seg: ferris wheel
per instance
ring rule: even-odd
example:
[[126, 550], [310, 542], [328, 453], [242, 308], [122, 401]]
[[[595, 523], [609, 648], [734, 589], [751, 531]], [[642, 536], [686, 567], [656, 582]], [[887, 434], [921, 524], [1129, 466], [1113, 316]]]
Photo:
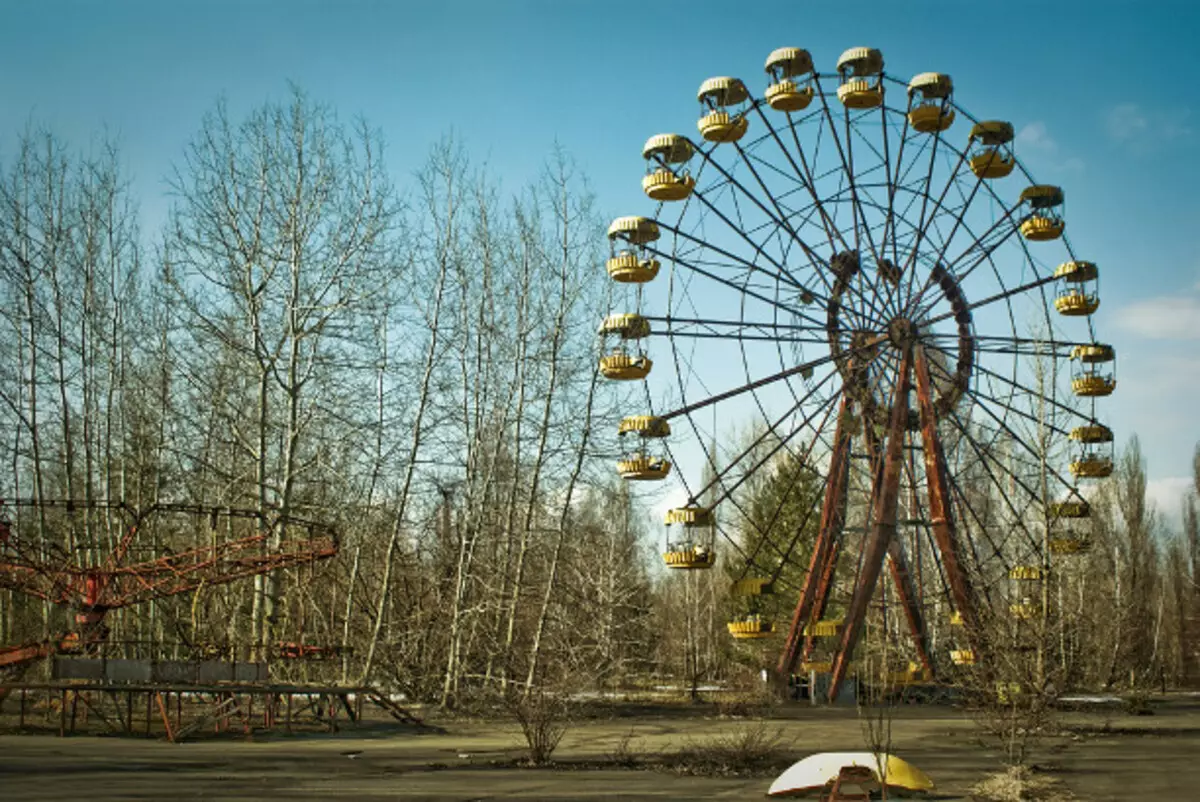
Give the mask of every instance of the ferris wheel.
[[[912, 657], [908, 678], [929, 678], [947, 665], [987, 661], [980, 617], [998, 609], [1018, 619], [1036, 616], [1034, 584], [1045, 579], [1051, 563], [1088, 550], [1079, 522], [1090, 514], [1084, 482], [1112, 473], [1112, 432], [1097, 417], [1096, 401], [1115, 390], [1115, 351], [1097, 339], [1092, 316], [1099, 304], [1097, 265], [1077, 258], [1066, 236], [1063, 189], [1036, 182], [1015, 155], [1012, 123], [976, 119], [956, 104], [950, 76], [927, 71], [904, 83], [888, 76], [880, 50], [858, 47], [843, 52], [833, 73], [818, 72], [807, 50], [783, 47], [768, 55], [761, 97], [737, 77], [712, 77], [700, 85], [698, 135], [658, 134], [645, 141], [643, 189], [654, 211], [612, 221], [607, 269], [622, 304], [602, 321], [600, 371], [609, 379], [644, 384], [644, 405], [619, 422], [622, 478], [676, 483], [688, 501], [666, 512], [665, 565], [681, 571], [726, 567], [742, 612], [727, 624], [733, 638], [754, 639], [784, 634], [778, 671], [827, 670], [835, 698], [868, 617], [890, 600]], [[753, 490], [769, 471], [777, 488], [766, 510], [753, 511]], [[776, 621], [766, 595], [772, 592], [795, 610]], [[730, 446], [728, 428], [750, 421], [752, 433]], [[931, 631], [956, 633], [931, 643]]]

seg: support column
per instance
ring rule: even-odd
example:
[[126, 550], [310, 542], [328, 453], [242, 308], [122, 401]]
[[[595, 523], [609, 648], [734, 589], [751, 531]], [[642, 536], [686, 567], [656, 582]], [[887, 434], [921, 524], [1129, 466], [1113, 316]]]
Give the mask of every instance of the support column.
[[777, 666], [777, 672], [782, 681], [794, 673], [800, 655], [800, 647], [804, 629], [812, 617], [814, 605], [822, 610], [829, 590], [826, 574], [832, 576], [832, 565], [836, 563], [837, 545], [845, 520], [847, 490], [852, 439], [846, 420], [850, 411], [849, 398], [844, 394], [840, 404], [834, 439], [835, 445], [831, 459], [819, 530], [810, 559], [810, 564], [790, 626], [784, 648]]
[[982, 640], [973, 592], [961, 558], [962, 552], [957, 536], [944, 451], [938, 434], [928, 364], [922, 348], [918, 345], [915, 349], [915, 373], [918, 405], [920, 413], [931, 525], [957, 611], [962, 618], [966, 636], [977, 662], [982, 662]]
[[905, 348], [896, 378], [883, 461], [874, 478], [871, 531], [864, 546], [861, 568], [846, 615], [840, 645], [834, 661], [828, 696], [830, 701], [835, 701], [863, 627], [869, 603], [874, 593], [889, 544], [895, 536], [899, 493], [899, 485], [908, 415], [908, 398], [912, 365], [912, 351]]
[[932, 672], [934, 668], [928, 650], [928, 642], [922, 613], [917, 601], [917, 596], [912, 576], [909, 570], [903, 543], [899, 537], [893, 536], [888, 547], [888, 565], [915, 644], [919, 660], [926, 671]]

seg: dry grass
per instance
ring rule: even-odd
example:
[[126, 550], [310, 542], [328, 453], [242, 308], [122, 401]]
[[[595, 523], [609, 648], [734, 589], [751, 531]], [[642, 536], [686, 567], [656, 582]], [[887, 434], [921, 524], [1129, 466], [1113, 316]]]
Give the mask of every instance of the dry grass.
[[1064, 786], [1060, 780], [1044, 775], [1040, 775], [1023, 766], [1016, 766], [1002, 772], [988, 776], [982, 781], [971, 787], [970, 792], [973, 799], [983, 802], [1074, 802], [1079, 799]]
[[768, 726], [767, 720], [760, 719], [745, 724], [729, 732], [715, 735], [701, 741], [688, 741], [679, 751], [663, 756], [662, 766], [681, 774], [705, 776], [759, 776], [774, 773], [792, 764], [795, 758], [782, 729]]

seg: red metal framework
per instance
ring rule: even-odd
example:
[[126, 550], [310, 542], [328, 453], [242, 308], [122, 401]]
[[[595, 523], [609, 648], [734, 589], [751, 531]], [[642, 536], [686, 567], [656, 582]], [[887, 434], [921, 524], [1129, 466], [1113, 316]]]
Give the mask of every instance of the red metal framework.
[[[185, 504], [155, 504], [139, 510], [120, 502], [17, 499], [0, 503], [0, 588], [16, 591], [75, 610], [75, 631], [42, 642], [25, 644], [0, 651], [0, 667], [21, 665], [63, 650], [91, 649], [106, 640], [108, 632], [103, 620], [109, 611], [289, 568], [331, 558], [338, 553], [335, 531], [321, 523], [289, 515], [264, 516], [253, 510]], [[40, 514], [49, 509], [63, 510], [69, 515], [79, 512], [110, 512], [123, 520], [124, 533], [107, 554], [81, 562], [54, 544], [31, 541], [15, 531], [6, 510], [16, 507], [32, 508]], [[153, 520], [180, 516], [198, 517], [208, 522], [210, 544], [176, 550], [163, 541], [151, 546], [157, 557], [129, 562], [138, 534]], [[257, 530], [255, 534], [218, 542], [218, 523], [224, 519], [245, 519]]]

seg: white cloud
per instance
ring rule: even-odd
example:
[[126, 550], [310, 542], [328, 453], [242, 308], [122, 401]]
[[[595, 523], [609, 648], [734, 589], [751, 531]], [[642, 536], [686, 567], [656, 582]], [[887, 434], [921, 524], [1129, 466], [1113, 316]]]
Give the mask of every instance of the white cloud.
[[1015, 137], [1015, 143], [1018, 155], [1032, 156], [1043, 167], [1057, 173], [1078, 173], [1084, 170], [1084, 162], [1076, 156], [1065, 156], [1061, 153], [1058, 142], [1050, 135], [1044, 121], [1033, 121], [1022, 127]]
[[1146, 486], [1146, 497], [1158, 511], [1166, 525], [1173, 530], [1177, 530], [1181, 527], [1182, 519], [1182, 499], [1193, 489], [1193, 482], [1191, 477], [1163, 477], [1165, 478], [1149, 479]]
[[1121, 103], [1110, 109], [1106, 116], [1106, 128], [1110, 136], [1119, 142], [1124, 142], [1139, 138], [1144, 135], [1149, 126], [1149, 122], [1140, 107], [1134, 103]]
[[1142, 300], [1119, 309], [1116, 314], [1116, 324], [1127, 331], [1149, 339], [1171, 339], [1194, 340], [1200, 339], [1200, 296], [1162, 296]]
[[1180, 139], [1192, 135], [1192, 129], [1188, 122], [1191, 113], [1189, 108], [1173, 108], [1163, 111], [1148, 111], [1135, 103], [1125, 102], [1111, 107], [1104, 117], [1105, 128], [1111, 139], [1135, 152], [1145, 152], [1162, 143]]
[[1016, 136], [1016, 143], [1023, 149], [1027, 149], [1050, 153], [1057, 152], [1058, 144], [1048, 133], [1045, 123], [1041, 121], [1033, 121], [1022, 127]]

